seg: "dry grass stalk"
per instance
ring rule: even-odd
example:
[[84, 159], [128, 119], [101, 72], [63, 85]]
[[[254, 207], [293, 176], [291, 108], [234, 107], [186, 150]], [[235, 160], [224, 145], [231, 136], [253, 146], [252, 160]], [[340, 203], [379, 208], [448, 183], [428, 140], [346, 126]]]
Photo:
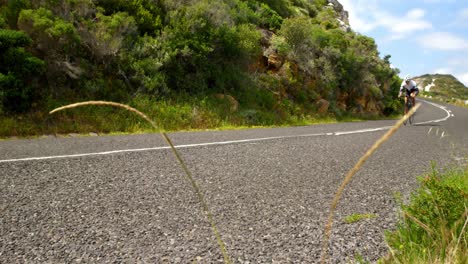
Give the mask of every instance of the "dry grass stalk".
[[386, 133], [382, 137], [376, 141], [372, 147], [363, 155], [352, 169], [348, 173], [342, 182], [335, 195], [332, 201], [328, 218], [327, 223], [325, 229], [325, 234], [323, 242], [321, 261], [322, 263], [326, 263], [328, 259], [328, 249], [331, 233], [333, 221], [334, 216], [337, 205], [342, 195], [345, 188], [349, 183], [353, 177], [372, 154], [385, 142], [400, 128], [403, 124], [420, 106], [420, 104], [418, 104], [414, 107], [402, 118]]
[[410, 219], [426, 231], [427, 233], [432, 234], [434, 233], [434, 231], [430, 229], [430, 227], [425, 224], [418, 219], [411, 215], [406, 212], [404, 212], [404, 216], [409, 218]]
[[[467, 218], [466, 219], [463, 226], [459, 236], [457, 240], [457, 242], [454, 248], [453, 249], [452, 254], [450, 254], [451, 259], [455, 259], [456, 254], [459, 248], [459, 245], [463, 236], [464, 239], [464, 233], [468, 224], [468, 210], [467, 208], [464, 214], [462, 219], [465, 218]], [[466, 244], [466, 241], [465, 242]]]
[[[190, 182], [197, 196], [210, 223], [212, 229], [222, 253], [225, 263], [231, 263], [226, 247], [215, 224], [214, 218], [203, 194], [184, 161], [168, 136], [165, 132], [161, 132], [162, 137], [165, 139], [186, 175], [187, 180]], [[54, 109], [48, 113], [51, 114], [67, 109], [75, 108], [80, 106], [97, 105], [112, 106], [122, 108], [134, 113], [135, 113], [147, 121], [158, 131], [158, 126], [149, 118], [144, 114], [136, 109], [124, 104], [117, 103], [113, 102], [103, 101], [87, 101], [68, 105]]]
[[112, 106], [122, 108], [135, 113], [143, 118], [147, 121], [156, 129], [158, 129], [157, 125], [149, 118], [144, 114], [136, 109], [124, 104], [117, 103], [113, 102], [103, 101], [88, 101], [86, 102], [82, 102], [68, 105], [57, 108], [49, 112], [49, 114], [51, 114], [64, 110], [78, 107], [82, 106], [93, 105], [99, 105]]
[[390, 253], [386, 256], [384, 257], [383, 262], [383, 263], [387, 263], [391, 260], [393, 259], [393, 260], [399, 264], [401, 264], [401, 262], [395, 257], [396, 255], [394, 250], [387, 244], [387, 248], [389, 249]]

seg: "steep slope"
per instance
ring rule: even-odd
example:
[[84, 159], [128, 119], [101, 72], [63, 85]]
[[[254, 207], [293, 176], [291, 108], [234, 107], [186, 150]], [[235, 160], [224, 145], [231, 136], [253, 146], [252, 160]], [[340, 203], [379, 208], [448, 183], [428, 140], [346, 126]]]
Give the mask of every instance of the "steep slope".
[[[266, 125], [285, 124], [324, 115], [339, 118], [352, 114], [376, 115], [389, 114], [399, 110], [395, 92], [401, 80], [390, 66], [390, 56], [380, 57], [375, 41], [369, 37], [353, 32], [348, 23], [348, 14], [337, 0], [181, 0], [167, 1], [145, 0], [73, 0], [57, 1], [24, 0], [20, 1], [0, 1], [0, 68], [0, 119], [9, 118], [8, 124], [15, 125], [19, 115], [35, 114], [39, 121], [53, 107], [77, 101], [100, 99], [130, 104], [158, 118], [161, 127], [168, 129], [211, 128], [220, 124], [239, 125]], [[123, 117], [116, 123], [129, 122], [121, 127], [140, 127], [138, 123]], [[71, 119], [92, 122], [83, 118], [84, 114]], [[153, 105], [162, 105], [173, 110], [157, 108]]]

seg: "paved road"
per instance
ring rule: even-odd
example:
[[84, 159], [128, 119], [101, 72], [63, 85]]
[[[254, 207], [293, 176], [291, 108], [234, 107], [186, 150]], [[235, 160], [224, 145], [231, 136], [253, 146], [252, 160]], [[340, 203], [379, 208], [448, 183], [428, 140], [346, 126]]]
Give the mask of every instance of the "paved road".
[[[74, 262], [93, 263], [219, 263], [222, 257], [214, 236], [194, 192], [159, 135], [135, 135], [131, 136], [111, 136], [0, 141], [0, 263], [70, 263]], [[345, 174], [394, 121], [363, 122], [288, 128], [211, 132], [174, 133], [170, 135], [205, 194], [231, 258], [235, 263], [314, 263], [319, 261], [322, 236], [330, 201]], [[347, 262], [359, 254], [372, 261], [387, 252], [383, 237], [383, 231], [395, 226], [397, 205], [394, 200], [395, 193], [401, 193], [406, 197], [418, 185], [415, 176], [429, 171], [432, 160], [442, 167], [467, 162], [468, 146], [468, 110], [451, 106], [444, 109], [425, 103], [416, 116], [418, 125], [401, 129], [369, 160], [347, 188], [338, 208], [332, 236], [331, 250], [333, 263]], [[354, 213], [373, 213], [379, 217], [352, 224], [343, 223], [344, 217]]]

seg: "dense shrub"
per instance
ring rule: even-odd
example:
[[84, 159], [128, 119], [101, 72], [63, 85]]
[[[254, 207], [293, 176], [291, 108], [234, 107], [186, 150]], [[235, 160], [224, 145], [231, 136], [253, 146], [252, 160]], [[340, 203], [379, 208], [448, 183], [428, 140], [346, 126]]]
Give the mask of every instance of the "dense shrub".
[[386, 235], [390, 247], [394, 250], [393, 261], [400, 263], [465, 263], [468, 259], [468, 232], [465, 225], [468, 220], [468, 171], [450, 171], [442, 175], [435, 170], [432, 174], [420, 179], [421, 186], [411, 197], [409, 205], [402, 205], [402, 218], [396, 231]]
[[0, 29], [0, 97], [3, 110], [9, 112], [24, 112], [29, 110], [34, 98], [34, 90], [35, 88], [31, 82], [35, 75], [41, 73], [44, 66], [44, 62], [25, 51], [24, 47], [31, 43], [31, 39], [22, 32], [9, 30]]

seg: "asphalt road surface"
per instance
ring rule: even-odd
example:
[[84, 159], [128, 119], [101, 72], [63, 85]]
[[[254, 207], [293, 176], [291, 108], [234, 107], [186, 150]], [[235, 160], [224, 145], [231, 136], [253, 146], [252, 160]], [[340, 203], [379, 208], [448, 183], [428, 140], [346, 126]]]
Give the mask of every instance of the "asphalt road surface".
[[[194, 191], [159, 134], [144, 135], [60, 138], [50, 137], [28, 140], [0, 140], [0, 263], [222, 263], [223, 259], [215, 237]], [[231, 260], [235, 263], [319, 263], [324, 228], [332, 197], [345, 175], [366, 151], [396, 121], [384, 120], [288, 128], [211, 132], [187, 132], [170, 134], [205, 195]], [[432, 161], [440, 168], [468, 163], [468, 109], [424, 103], [416, 115], [417, 125], [403, 127], [371, 157], [347, 188], [338, 206], [331, 239], [331, 259], [333, 263], [349, 262], [359, 255], [372, 262], [387, 253], [383, 230], [395, 228], [398, 210], [395, 193], [407, 197], [418, 185], [416, 177], [430, 171]], [[344, 218], [355, 213], [371, 213], [378, 217], [351, 224], [344, 223]]]

